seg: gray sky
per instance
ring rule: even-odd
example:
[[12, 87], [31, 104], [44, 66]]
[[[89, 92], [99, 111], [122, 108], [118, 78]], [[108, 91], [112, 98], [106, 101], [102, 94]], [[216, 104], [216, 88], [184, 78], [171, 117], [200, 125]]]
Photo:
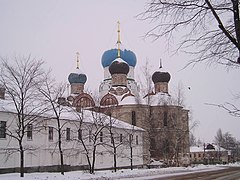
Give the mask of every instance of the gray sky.
[[[222, 110], [218, 108], [205, 105], [205, 103], [214, 103], [218, 104], [226, 102], [238, 103], [234, 100], [233, 95], [239, 93], [240, 84], [235, 81], [240, 74], [238, 69], [228, 71], [224, 68], [220, 66], [214, 66], [208, 67], [204, 64], [199, 64], [193, 68], [182, 69], [190, 57], [182, 53], [172, 56], [167, 49], [167, 43], [165, 39], [160, 39], [154, 43], [149, 39], [145, 40], [141, 37], [154, 25], [148, 22], [137, 20], [136, 15], [142, 12], [147, 0], [94, 0], [90, 1], [72, 0], [7, 0], [0, 0], [0, 56], [5, 57], [12, 57], [15, 55], [28, 55], [30, 54], [38, 59], [43, 59], [52, 70], [55, 76], [58, 81], [66, 81], [70, 72], [74, 71], [76, 64], [76, 52], [80, 52], [80, 67], [84, 73], [89, 77], [85, 86], [93, 90], [97, 90], [100, 83], [103, 79], [103, 70], [101, 64], [101, 57], [104, 51], [116, 47], [117, 35], [117, 21], [119, 20], [121, 24], [121, 40], [124, 47], [133, 51], [137, 57], [137, 63], [135, 77], [141, 76], [141, 69], [147, 58], [152, 66], [154, 66], [153, 70], [157, 70], [160, 57], [163, 61], [164, 69], [170, 72], [171, 76], [169, 87], [172, 93], [180, 81], [184, 86], [187, 107], [192, 111], [193, 119], [199, 122], [198, 126], [194, 131], [195, 136], [207, 142], [211, 142], [214, 138], [216, 131], [220, 128], [225, 132], [229, 131], [234, 136], [240, 140], [239, 126], [240, 128], [240, 119], [232, 117]], [[188, 90], [189, 85], [192, 90]]]

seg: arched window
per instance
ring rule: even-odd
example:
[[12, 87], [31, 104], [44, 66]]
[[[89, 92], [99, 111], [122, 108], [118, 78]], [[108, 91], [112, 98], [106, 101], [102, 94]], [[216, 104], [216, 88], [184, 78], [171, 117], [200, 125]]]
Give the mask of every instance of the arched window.
[[101, 99], [100, 104], [102, 106], [117, 105], [118, 105], [118, 101], [115, 96], [114, 96], [110, 94], [107, 94]]
[[136, 126], [136, 112], [134, 111], [132, 111], [132, 125]]
[[124, 142], [123, 141], [123, 136], [124, 135], [120, 134], [120, 143]]
[[168, 117], [168, 113], [166, 112], [164, 112], [163, 125], [166, 126], [168, 125], [168, 120], [167, 122]]

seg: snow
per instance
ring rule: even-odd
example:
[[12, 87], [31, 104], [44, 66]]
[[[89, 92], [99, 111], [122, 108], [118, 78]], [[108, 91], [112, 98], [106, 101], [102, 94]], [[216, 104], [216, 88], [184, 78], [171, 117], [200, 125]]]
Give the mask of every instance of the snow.
[[203, 147], [195, 146], [191, 146], [190, 148], [190, 152], [203, 152], [203, 150], [204, 152]]
[[133, 96], [129, 96], [125, 97], [122, 101], [120, 101], [119, 105], [131, 105], [138, 104], [136, 102], [136, 98]]
[[0, 111], [11, 112], [16, 112], [16, 108], [15, 110], [14, 105], [12, 101], [0, 99]]
[[[204, 146], [191, 146], [190, 148], [190, 152], [204, 152]], [[227, 150], [221, 147], [214, 144], [210, 144], [213, 145], [215, 149], [205, 149], [206, 152], [211, 151], [227, 151]]]
[[[40, 180], [70, 180], [68, 179], [75, 180], [103, 180], [110, 179], [108, 180], [121, 179], [133, 179], [131, 180], [138, 179], [151, 179], [170, 176], [177, 175], [187, 174], [195, 172], [203, 172], [215, 170], [220, 170], [229, 167], [229, 166], [240, 167], [240, 163], [234, 163], [236, 164], [218, 165], [200, 165], [193, 167], [175, 167], [155, 169], [145, 169], [123, 170], [119, 170], [115, 173], [111, 171], [96, 171], [96, 173], [92, 175], [85, 171], [80, 171], [66, 172], [64, 176], [59, 173], [26, 173], [25, 176], [24, 180], [33, 180], [31, 179]], [[13, 173], [9, 174], [0, 174], [0, 179], [3, 180], [21, 180], [23, 179], [19, 177], [19, 173]]]
[[152, 106], [165, 105], [170, 105], [172, 100], [170, 95], [166, 93], [159, 92], [154, 95], [151, 95], [150, 98], [150, 103]]
[[[89, 110], [83, 110], [83, 112], [82, 114], [77, 112], [72, 108], [67, 106], [64, 106], [61, 113], [60, 118], [60, 119], [65, 120], [79, 121], [79, 117], [82, 117], [83, 114], [83, 122], [88, 123], [93, 123], [93, 116], [97, 117], [98, 119], [102, 119], [106, 125], [110, 123], [110, 120], [105, 114], [101, 113], [96, 113]], [[119, 120], [115, 118], [113, 118], [111, 119], [112, 123], [112, 126], [115, 127], [122, 129], [127, 129], [131, 130], [146, 131], [143, 129], [138, 127]], [[16, 113], [16, 110], [12, 101], [5, 99], [6, 100], [0, 99], [0, 112], [9, 112]], [[42, 116], [47, 117], [51, 117], [55, 118], [54, 112], [52, 111], [50, 111], [43, 114], [42, 115]]]

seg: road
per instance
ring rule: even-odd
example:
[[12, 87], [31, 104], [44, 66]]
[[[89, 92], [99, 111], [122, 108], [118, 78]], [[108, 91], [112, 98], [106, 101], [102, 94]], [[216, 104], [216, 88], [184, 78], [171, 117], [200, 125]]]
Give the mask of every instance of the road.
[[157, 175], [141, 177], [133, 178], [127, 178], [125, 179], [131, 180], [135, 179], [142, 180], [240, 180], [240, 167], [229, 167], [229, 168], [217, 170], [200, 172], [191, 172], [182, 174], [182, 173], [171, 174], [161, 175]]
[[174, 180], [191, 180], [195, 179], [200, 180], [214, 180], [212, 179], [219, 180], [240, 180], [240, 167], [230, 167], [226, 169], [224, 169], [211, 171], [203, 172], [199, 172], [187, 174], [174, 176], [158, 178], [154, 178], [154, 180]]

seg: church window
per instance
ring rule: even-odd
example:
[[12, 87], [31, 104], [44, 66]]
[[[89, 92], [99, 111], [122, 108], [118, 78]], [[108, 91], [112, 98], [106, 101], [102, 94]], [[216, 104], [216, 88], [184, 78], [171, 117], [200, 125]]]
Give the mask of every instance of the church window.
[[66, 128], [66, 140], [69, 141], [70, 139], [70, 128]]
[[49, 141], [53, 141], [53, 127], [49, 127], [49, 136], [48, 137]]
[[132, 111], [132, 125], [136, 126], [136, 112], [134, 111]]
[[0, 138], [6, 138], [6, 121], [0, 121]]
[[132, 134], [129, 134], [129, 140], [130, 144], [132, 144], [133, 136]]
[[168, 116], [168, 113], [166, 112], [164, 112], [164, 116], [163, 121], [164, 126], [167, 126], [168, 124], [167, 120]]
[[28, 124], [27, 127], [27, 140], [32, 140], [32, 131], [33, 127], [32, 124]]
[[123, 137], [121, 133], [120, 135], [120, 143], [124, 142], [123, 141]]
[[137, 146], [139, 142], [138, 141], [138, 135], [136, 135], [136, 144]]

